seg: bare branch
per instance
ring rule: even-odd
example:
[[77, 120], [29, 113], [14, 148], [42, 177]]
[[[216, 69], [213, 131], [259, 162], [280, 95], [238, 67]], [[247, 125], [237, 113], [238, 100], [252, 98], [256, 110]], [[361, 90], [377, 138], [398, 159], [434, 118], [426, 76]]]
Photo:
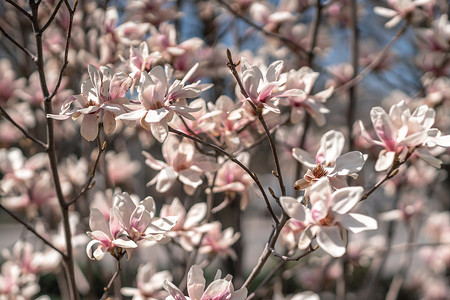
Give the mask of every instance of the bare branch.
[[204, 145], [210, 147], [229, 158], [232, 161], [241, 167], [253, 180], [256, 183], [260, 190], [266, 203], [267, 208], [272, 217], [276, 224], [279, 222], [272, 209], [270, 203], [264, 190], [257, 176], [252, 172], [243, 164], [232, 155], [220, 147], [216, 145], [206, 142], [194, 136], [191, 136], [185, 133], [175, 129], [170, 126], [168, 131], [187, 138]]
[[61, 6], [64, 1], [65, 0], [59, 0], [59, 1], [56, 6], [52, 14], [42, 28], [40, 30], [42, 34], [51, 24], [55, 18]]
[[21, 224], [28, 230], [31, 232], [38, 238], [47, 245], [59, 253], [63, 258], [67, 257], [65, 253], [63, 253], [60, 249], [56, 248], [53, 244], [35, 230], [33, 227], [23, 220], [13, 212], [11, 211], [0, 203], [0, 208], [2, 209], [14, 219]]
[[12, 119], [6, 111], [0, 106], [0, 115], [1, 115], [13, 125], [23, 133], [26, 137], [30, 139], [34, 142], [41, 146], [42, 148], [47, 149], [47, 145], [44, 142], [33, 136], [25, 129]]
[[4, 0], [8, 3], [15, 7], [18, 11], [24, 15], [29, 19], [31, 20], [32, 18], [31, 14], [29, 13], [21, 7], [15, 2], [11, 0]]
[[36, 61], [37, 60], [36, 55], [35, 55], [29, 50], [23, 46], [12, 37], [0, 26], [0, 30], [7, 39], [9, 40], [17, 47], [27, 55], [34, 61]]
[[237, 18], [240, 19], [255, 29], [263, 34], [267, 37], [273, 38], [277, 39], [287, 46], [293, 53], [302, 58], [309, 53], [300, 45], [286, 37], [277, 33], [265, 30], [264, 28], [256, 24], [252, 21], [246, 17], [241, 15], [232, 8], [226, 1], [222, 0], [216, 0]]

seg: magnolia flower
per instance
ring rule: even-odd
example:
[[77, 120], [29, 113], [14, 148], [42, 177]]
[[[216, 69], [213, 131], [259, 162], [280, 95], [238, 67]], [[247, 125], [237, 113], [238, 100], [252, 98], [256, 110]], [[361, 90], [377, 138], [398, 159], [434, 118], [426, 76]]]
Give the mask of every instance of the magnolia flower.
[[[98, 209], [92, 207], [89, 221], [90, 227], [92, 231], [86, 233], [93, 239], [87, 244], [86, 253], [90, 259], [94, 259], [101, 260], [107, 252], [114, 254], [114, 250], [118, 247], [123, 248], [127, 253], [129, 259], [130, 256], [130, 249], [137, 247], [137, 244], [122, 234], [122, 228], [119, 222], [118, 215], [113, 207], [111, 208], [109, 224], [108, 224], [103, 215]], [[92, 248], [95, 244], [99, 244], [93, 253], [91, 248]]]
[[385, 25], [386, 28], [391, 28], [395, 26], [403, 19], [408, 20], [415, 9], [419, 6], [426, 4], [430, 2], [430, 0], [388, 0], [388, 2], [393, 9], [386, 8], [378, 6], [374, 8], [374, 12], [377, 14], [387, 18], [391, 18]]
[[374, 128], [379, 140], [374, 140], [366, 131], [362, 121], [359, 121], [362, 136], [371, 144], [385, 147], [380, 153], [375, 166], [376, 171], [382, 171], [386, 170], [393, 164], [396, 157], [407, 149], [415, 149], [415, 153], [420, 157], [435, 167], [440, 168], [441, 161], [433, 156], [426, 148], [435, 146], [450, 147], [450, 135], [442, 136], [440, 130], [430, 127], [434, 124], [435, 114], [434, 109], [422, 105], [415, 109], [412, 114], [403, 100], [397, 104], [391, 107], [388, 115], [383, 108], [379, 107], [372, 108], [370, 114]]
[[155, 203], [152, 197], [147, 197], [136, 205], [128, 193], [124, 192], [125, 193], [116, 194], [114, 200], [113, 208], [119, 222], [123, 230], [131, 240], [135, 242], [143, 240], [154, 241], [162, 241], [165, 237], [165, 233], [173, 228], [178, 218], [173, 216], [161, 218], [155, 217], [155, 212], [156, 210]]
[[202, 182], [201, 175], [205, 172], [210, 172], [214, 170], [216, 165], [212, 158], [201, 154], [197, 152], [194, 145], [190, 140], [184, 139], [180, 142], [177, 137], [170, 135], [162, 145], [162, 153], [166, 162], [157, 160], [150, 154], [146, 152], [142, 152], [146, 159], [145, 163], [153, 169], [160, 171], [147, 185], [152, 185], [156, 183], [156, 190], [160, 193], [164, 193], [168, 191], [178, 178], [184, 185], [184, 190], [189, 194], [193, 194], [195, 190]]
[[[230, 201], [230, 198], [235, 198], [235, 193], [239, 193], [241, 197], [240, 202], [240, 207], [242, 211], [247, 207], [248, 201], [248, 192], [253, 183], [253, 181], [249, 174], [248, 174], [241, 168], [236, 166], [234, 162], [227, 160], [222, 164], [217, 173], [215, 184], [213, 191], [215, 193], [222, 192], [226, 193], [225, 201]], [[242, 163], [247, 166], [250, 160], [250, 154], [246, 152], [244, 153], [240, 153], [236, 158]]]
[[192, 120], [196, 119], [190, 113], [197, 111], [201, 108], [191, 108], [176, 104], [178, 99], [194, 98], [200, 95], [200, 93], [210, 88], [213, 85], [207, 84], [202, 84], [198, 81], [192, 84], [185, 85], [198, 67], [197, 63], [186, 75], [182, 80], [175, 80], [171, 85], [169, 81], [173, 71], [166, 66], [166, 71], [160, 66], [155, 67], [148, 73], [142, 71], [138, 93], [139, 105], [130, 106], [134, 111], [120, 115], [116, 119], [129, 120], [139, 120], [142, 127], [151, 131], [154, 137], [161, 143], [168, 137], [168, 123], [172, 118], [175, 112], [188, 119]]
[[341, 155], [345, 143], [345, 139], [342, 133], [338, 131], [331, 130], [323, 135], [320, 142], [320, 146], [315, 157], [300, 148], [293, 148], [292, 153], [293, 157], [308, 168], [309, 168], [303, 179], [300, 179], [295, 182], [295, 188], [301, 190], [308, 188], [322, 177], [327, 177], [334, 188], [346, 187], [346, 183], [336, 176], [349, 176], [356, 178], [357, 174], [364, 166], [367, 156], [358, 151], [352, 151]]
[[[127, 111], [124, 105], [130, 101], [124, 96], [133, 83], [133, 79], [125, 73], [121, 72], [113, 75], [113, 70], [109, 67], [105, 66], [98, 68], [89, 64], [88, 69], [90, 79], [82, 83], [80, 95], [73, 95], [65, 100], [58, 115], [48, 114], [47, 117], [59, 120], [64, 120], [69, 118], [76, 119], [83, 115], [83, 120], [81, 126], [81, 134], [87, 141], [92, 141], [98, 136], [98, 125], [101, 121], [106, 134], [112, 133], [116, 125], [115, 116]], [[75, 102], [75, 108], [71, 109], [71, 105]]]
[[235, 292], [232, 282], [232, 276], [228, 275], [223, 279], [221, 279], [221, 272], [219, 269], [217, 272], [213, 282], [205, 289], [206, 283], [202, 269], [197, 265], [193, 265], [190, 269], [188, 274], [187, 285], [188, 297], [183, 294], [184, 293], [172, 283], [166, 280], [164, 283], [164, 288], [171, 294], [165, 300], [218, 300], [222, 299], [233, 300], [244, 300], [247, 296], [247, 288], [242, 288], [236, 291]]
[[283, 61], [279, 60], [274, 62], [268, 67], [264, 75], [259, 67], [250, 65], [245, 58], [242, 58], [241, 75], [243, 86], [248, 95], [249, 100], [253, 102], [256, 107], [265, 108], [279, 114], [280, 110], [268, 101], [273, 100], [277, 97], [303, 95], [305, 92], [298, 90], [293, 90], [277, 91], [285, 82], [279, 78], [283, 67]]
[[348, 212], [354, 208], [359, 201], [364, 191], [362, 187], [346, 187], [333, 192], [327, 179], [323, 178], [311, 187], [310, 192], [310, 198], [311, 208], [305, 207], [301, 202], [302, 198], [296, 199], [290, 197], [282, 196], [280, 200], [282, 207], [289, 217], [298, 222], [304, 222], [307, 226], [301, 235], [298, 241], [298, 248], [303, 250], [307, 248], [311, 243], [314, 237], [317, 237], [317, 243], [322, 249], [334, 257], [340, 257], [346, 252], [345, 244], [341, 236], [341, 230], [346, 229], [354, 233], [369, 230], [377, 229], [377, 221], [370, 217], [364, 215]]
[[233, 259], [237, 259], [236, 253], [234, 251], [231, 247], [240, 237], [240, 232], [234, 233], [232, 226], [222, 231], [222, 227], [221, 223], [217, 221], [212, 223], [204, 224], [201, 230], [206, 232], [199, 249], [199, 253], [204, 254], [213, 255], [218, 254], [224, 258], [229, 256]]
[[125, 296], [132, 297], [132, 300], [157, 300], [164, 299], [168, 295], [166, 291], [163, 290], [163, 286], [164, 282], [172, 280], [172, 276], [169, 271], [165, 270], [160, 272], [156, 272], [155, 267], [150, 263], [139, 265], [137, 276], [137, 288], [125, 287], [120, 289], [121, 294]]
[[174, 238], [175, 237], [179, 237], [179, 244], [187, 251], [192, 251], [194, 246], [198, 244], [199, 239], [201, 238], [202, 232], [200, 228], [200, 224], [207, 214], [207, 206], [205, 202], [194, 204], [187, 213], [186, 210], [178, 198], [174, 198], [170, 205], [163, 205], [160, 213], [160, 217], [175, 216], [179, 219], [171, 231], [167, 232], [167, 236]]
[[308, 67], [303, 67], [296, 71], [291, 69], [287, 75], [287, 79], [285, 87], [286, 90], [293, 89], [299, 89], [305, 93], [294, 96], [290, 96], [279, 100], [279, 105], [287, 106], [291, 106], [291, 116], [290, 114], [291, 123], [295, 124], [299, 122], [303, 113], [303, 109], [309, 113], [319, 126], [323, 126], [325, 123], [325, 118], [324, 114], [330, 112], [323, 104], [332, 94], [334, 89], [332, 86], [325, 90], [315, 94], [316, 95], [311, 95], [312, 89], [315, 82], [319, 75], [319, 72], [313, 72], [313, 70]]

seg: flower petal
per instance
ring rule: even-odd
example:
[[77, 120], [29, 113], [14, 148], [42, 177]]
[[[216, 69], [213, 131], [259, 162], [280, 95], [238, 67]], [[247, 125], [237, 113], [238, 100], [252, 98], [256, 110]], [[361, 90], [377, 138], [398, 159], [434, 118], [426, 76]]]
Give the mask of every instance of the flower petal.
[[331, 226], [329, 227], [323, 226], [317, 234], [317, 242], [320, 247], [325, 251], [334, 257], [340, 257], [347, 251], [340, 235], [339, 227], [335, 226]]

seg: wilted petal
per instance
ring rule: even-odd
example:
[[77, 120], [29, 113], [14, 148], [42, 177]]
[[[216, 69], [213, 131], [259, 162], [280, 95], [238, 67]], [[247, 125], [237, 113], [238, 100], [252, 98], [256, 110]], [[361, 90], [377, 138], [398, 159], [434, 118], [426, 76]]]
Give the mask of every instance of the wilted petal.
[[319, 232], [317, 234], [317, 242], [320, 247], [325, 251], [334, 257], [341, 257], [346, 251], [345, 246], [342, 240], [338, 226], [331, 226], [329, 227], [321, 227]]

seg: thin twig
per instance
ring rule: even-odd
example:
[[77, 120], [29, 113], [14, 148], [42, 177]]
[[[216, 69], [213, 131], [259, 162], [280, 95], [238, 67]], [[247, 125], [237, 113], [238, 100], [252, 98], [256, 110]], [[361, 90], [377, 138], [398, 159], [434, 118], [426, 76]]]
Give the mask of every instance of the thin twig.
[[64, 1], [65, 0], [59, 0], [59, 1], [56, 6], [53, 12], [45, 24], [41, 27], [40, 31], [43, 33], [50, 25], [53, 21], [61, 6]]
[[[240, 88], [241, 93], [247, 100], [247, 101], [251, 106], [257, 115], [258, 118], [263, 127], [268, 140], [272, 151], [273, 157], [276, 167], [276, 172], [275, 176], [277, 177], [281, 191], [282, 196], [286, 196], [286, 191], [285, 186], [283, 180], [281, 169], [277, 152], [276, 147], [266, 123], [262, 115], [262, 110], [258, 107], [251, 101], [247, 92], [244, 87], [239, 75], [236, 69], [239, 63], [235, 63], [232, 58], [231, 51], [227, 48], [227, 59], [228, 57], [227, 66], [231, 71], [237, 82]], [[281, 206], [278, 200], [277, 203]]]
[[0, 208], [2, 209], [14, 219], [21, 224], [29, 231], [31, 232], [42, 241], [47, 245], [56, 251], [64, 258], [66, 257], [66, 254], [61, 251], [61, 250], [57, 248], [49, 241], [35, 230], [33, 227], [23, 220], [12, 211], [7, 208], [0, 203]]
[[361, 197], [360, 201], [366, 200], [369, 196], [385, 182], [393, 177], [398, 174], [399, 170], [399, 167], [405, 163], [406, 163], [409, 158], [413, 153], [415, 149], [415, 147], [413, 148], [408, 150], [408, 151], [405, 157], [402, 161], [398, 161], [398, 155], [394, 158], [394, 162], [387, 172], [385, 176], [378, 182], [368, 191]]
[[102, 145], [100, 135], [100, 131], [102, 127], [101, 123], [99, 123], [98, 128], [99, 126], [99, 131], [97, 137], [98, 153], [93, 167], [91, 171], [88, 179], [84, 186], [78, 195], [74, 197], [71, 201], [67, 202], [66, 206], [69, 206], [73, 204], [80, 198], [89, 190], [94, 186], [93, 180], [95, 176], [98, 165], [100, 160], [101, 154], [105, 151], [106, 147], [106, 141], [104, 141]]
[[21, 50], [27, 55], [34, 61], [36, 61], [37, 60], [36, 55], [35, 55], [29, 50], [23, 46], [12, 37], [0, 26], [0, 30], [7, 39], [9, 40], [17, 47]]
[[273, 230], [259, 259], [258, 262], [244, 283], [242, 287], [248, 288], [251, 283], [255, 280], [257, 276], [261, 271], [271, 254], [270, 248], [274, 248], [276, 242], [282, 229], [288, 220], [289, 218], [287, 214], [283, 212], [281, 219], [277, 225], [275, 226]]
[[375, 59], [368, 65], [355, 77], [348, 81], [344, 84], [338, 87], [333, 92], [338, 93], [351, 87], [355, 85], [360, 82], [363, 78], [375, 68], [379, 65], [379, 64], [384, 58], [387, 52], [392, 46], [406, 31], [409, 25], [408, 21], [399, 31], [390, 42], [386, 45]]
[[286, 37], [278, 33], [273, 32], [265, 30], [264, 28], [258, 25], [248, 18], [240, 14], [233, 9], [226, 1], [222, 0], [216, 0], [237, 18], [240, 19], [258, 31], [262, 33], [267, 37], [273, 38], [277, 39], [287, 46], [294, 54], [302, 58], [308, 55], [308, 53], [302, 46]]
[[238, 165], [248, 174], [249, 174], [253, 181], [256, 183], [260, 190], [266, 203], [267, 208], [272, 217], [276, 224], [279, 222], [272, 209], [270, 203], [264, 190], [257, 176], [253, 173], [243, 164], [232, 155], [220, 147], [202, 140], [194, 136], [191, 136], [181, 131], [175, 129], [169, 126], [169, 131], [178, 135], [185, 137], [194, 141], [202, 144], [215, 150], [229, 158], [232, 161]]
[[0, 115], [1, 115], [13, 125], [23, 133], [26, 137], [30, 139], [34, 142], [41, 146], [42, 148], [47, 149], [47, 145], [44, 142], [37, 138], [33, 136], [21, 126], [11, 118], [7, 112], [0, 106]]
[[310, 49], [308, 55], [308, 66], [311, 67], [314, 59], [314, 50], [316, 46], [318, 38], [318, 34], [322, 17], [322, 10], [323, 6], [321, 2], [321, 0], [317, 0], [316, 11], [315, 17], [313, 25], [313, 29], [311, 37], [311, 44]]
[[120, 275], [121, 269], [120, 263], [120, 259], [117, 259], [117, 266], [116, 270], [108, 284], [104, 289], [104, 292], [101, 298], [99, 299], [103, 300], [107, 299], [108, 293], [117, 277]]
[[298, 261], [302, 258], [308, 255], [318, 249], [318, 246], [314, 247], [310, 247], [307, 252], [305, 252], [296, 256], [289, 256], [283, 255], [277, 252], [274, 247], [269, 247], [269, 249], [273, 255], [283, 260], [284, 261]]
[[21, 13], [29, 19], [31, 20], [32, 18], [31, 14], [26, 11], [15, 2], [11, 0], [5, 0], [5, 1], [13, 6]]

